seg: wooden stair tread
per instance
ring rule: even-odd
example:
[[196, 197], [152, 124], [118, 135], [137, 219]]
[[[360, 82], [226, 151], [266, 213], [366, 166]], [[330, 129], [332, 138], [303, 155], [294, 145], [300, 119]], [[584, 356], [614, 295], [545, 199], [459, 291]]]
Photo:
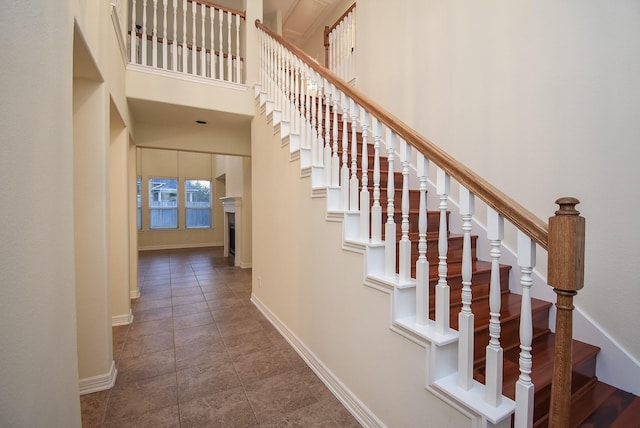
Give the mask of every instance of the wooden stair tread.
[[636, 396], [633, 400], [623, 411], [618, 417], [611, 425], [611, 428], [640, 428], [640, 397]]
[[[551, 385], [555, 344], [555, 334], [548, 333], [533, 340], [532, 347], [532, 352], [533, 368], [531, 377], [537, 392]], [[513, 399], [515, 396], [515, 382], [519, 375], [519, 365], [518, 361], [520, 351], [519, 347], [504, 353], [504, 378], [503, 393], [507, 396]], [[598, 347], [580, 341], [574, 340], [572, 350], [572, 357], [573, 365], [576, 366], [590, 358], [594, 358], [599, 351]]]

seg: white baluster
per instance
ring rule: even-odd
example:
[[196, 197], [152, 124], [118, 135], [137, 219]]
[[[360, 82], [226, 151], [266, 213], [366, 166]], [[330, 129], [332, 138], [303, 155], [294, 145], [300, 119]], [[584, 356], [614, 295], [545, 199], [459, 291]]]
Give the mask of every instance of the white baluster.
[[343, 92], [342, 97], [342, 120], [343, 124], [342, 137], [342, 161], [341, 176], [342, 198], [342, 206], [345, 211], [349, 209], [349, 177], [348, 154], [349, 143], [348, 136], [348, 124], [347, 120], [348, 116], [348, 108], [349, 100]]
[[300, 100], [300, 73], [299, 64], [296, 58], [295, 60], [294, 77], [294, 90], [293, 97], [294, 107], [294, 111], [292, 127], [292, 132], [300, 136], [301, 107]]
[[183, 9], [183, 21], [182, 26], [183, 30], [182, 43], [182, 70], [183, 74], [188, 72], [187, 61], [188, 54], [187, 37], [187, 23], [186, 19], [187, 13], [187, 0], [183, 0], [182, 11]]
[[172, 53], [172, 62], [171, 66], [173, 71], [178, 71], [178, 47], [177, 24], [177, 0], [173, 0], [173, 9], [172, 7], [173, 15], [173, 30]]
[[337, 37], [337, 60], [336, 69], [339, 77], [343, 78], [343, 65], [344, 43], [344, 37], [343, 30], [344, 24], [343, 22], [338, 25], [336, 37]]
[[136, 17], [136, 0], [132, 0], [131, 24], [130, 45], [130, 62], [134, 64], [138, 64], [137, 53], [138, 55], [137, 38]]
[[309, 95], [311, 106], [310, 135], [311, 151], [312, 165], [316, 166], [319, 164], [318, 153], [318, 144], [319, 142], [317, 130], [317, 106], [316, 102], [317, 84], [315, 79], [315, 75], [310, 75], [311, 88], [307, 90], [312, 92]]
[[284, 50], [283, 62], [284, 74], [284, 88], [285, 86], [284, 95], [284, 104], [283, 119], [290, 124], [291, 122], [291, 105], [292, 101], [291, 88], [291, 62], [290, 53], [288, 50]]
[[200, 69], [198, 75], [202, 76], [206, 76], [206, 34], [205, 25], [207, 13], [207, 7], [205, 4], [201, 4], [201, 35], [200, 58]]
[[358, 107], [354, 100], [350, 100], [351, 124], [351, 170], [350, 189], [349, 196], [350, 194], [349, 209], [352, 211], [358, 211], [358, 196], [359, 181], [357, 175], [357, 157], [358, 153], [357, 138], [357, 127]]
[[371, 215], [371, 237], [373, 242], [378, 243], [382, 242], [382, 235], [381, 231], [382, 227], [382, 208], [380, 202], [380, 145], [382, 130], [381, 124], [375, 116], [373, 116], [374, 144], [374, 161], [373, 184], [373, 203]]
[[392, 178], [387, 180], [387, 221], [385, 225], [385, 276], [394, 276], [396, 272], [396, 226], [394, 216], [394, 199], [395, 195], [394, 180], [394, 169], [395, 151], [396, 135], [392, 130], [388, 129], [387, 135], [388, 167], [388, 176]]
[[499, 261], [501, 254], [500, 246], [503, 238], [504, 220], [496, 211], [489, 207], [487, 211], [487, 224], [488, 228], [487, 235], [490, 241], [491, 273], [489, 305], [490, 303], [490, 313], [489, 330], [490, 340], [486, 350], [486, 389], [485, 400], [490, 404], [497, 407], [502, 403], [502, 397], [503, 357], [503, 351], [500, 344], [500, 332], [501, 328], [499, 319], [500, 315], [501, 300], [500, 279], [500, 270]]
[[192, 36], [191, 59], [191, 74], [197, 75], [197, 51], [198, 53], [197, 44], [197, 29], [196, 25], [197, 9], [197, 3], [193, 0], [191, 9], [192, 15]]
[[325, 115], [324, 114], [325, 131], [324, 144], [325, 142], [324, 153], [324, 159], [325, 185], [328, 186], [332, 184], [332, 163], [331, 136], [331, 129], [330, 100], [331, 88], [329, 82], [324, 78], [324, 93]]
[[227, 81], [232, 82], [232, 62], [231, 35], [232, 17], [231, 12], [227, 12], [227, 47], [226, 51], [227, 57]]
[[369, 241], [370, 225], [370, 196], [368, 186], [368, 140], [369, 118], [370, 116], [368, 111], [363, 110], [363, 116], [361, 120], [362, 136], [363, 141], [362, 150], [362, 159], [361, 163], [362, 175], [362, 183], [360, 195], [360, 236], [361, 240], [366, 242]]
[[402, 217], [401, 228], [401, 239], [399, 243], [399, 276], [401, 281], [408, 281], [411, 276], [411, 243], [409, 239], [409, 210], [410, 206], [409, 197], [409, 172], [411, 156], [411, 146], [405, 141], [401, 139], [401, 158], [403, 182], [401, 212]]
[[348, 77], [351, 80], [356, 77], [355, 74], [355, 63], [356, 59], [355, 54], [356, 32], [356, 22], [355, 9], [351, 12], [352, 18], [352, 25], [351, 40], [351, 44], [349, 48], [350, 49], [349, 64], [350, 73]]
[[348, 82], [351, 78], [351, 60], [352, 56], [353, 36], [353, 11], [348, 14], [347, 19], [348, 24], [347, 29], [347, 50], [346, 65], [346, 69], [345, 80]]
[[300, 88], [302, 96], [301, 98], [303, 115], [302, 114], [301, 133], [301, 147], [308, 149], [312, 146], [311, 145], [310, 125], [311, 121], [310, 103], [309, 94], [309, 81], [308, 68], [305, 63], [301, 68], [301, 88]]
[[152, 67], [157, 68], [158, 53], [157, 32], [157, 4], [158, 0], [153, 0], [153, 16], [152, 39]]
[[473, 383], [474, 339], [474, 315], [471, 309], [472, 295], [471, 283], [472, 275], [472, 250], [471, 245], [472, 217], [474, 213], [474, 195], [461, 185], [460, 190], [460, 212], [463, 222], [462, 226], [463, 234], [462, 272], [462, 290], [461, 295], [462, 309], [458, 316], [459, 343], [458, 354], [458, 385], [463, 389], [468, 390], [472, 387]]
[[[223, 29], [224, 13], [222, 9], [218, 9], [218, 29], [219, 27], [218, 36], [218, 54], [217, 52], [219, 69], [218, 72], [218, 80], [224, 80], [224, 72], [223, 63], [224, 59], [223, 44]], [[271, 40], [269, 37], [268, 41], [269, 51], [269, 58], [271, 54], [270, 44], [271, 46]], [[272, 78], [272, 74], [268, 74], [270, 79]], [[269, 67], [269, 72], [271, 73], [272, 69]]]
[[[209, 24], [209, 34], [210, 38], [209, 43], [210, 48], [209, 51], [209, 60], [208, 75], [211, 79], [215, 79], [215, 55], [214, 32], [215, 10], [213, 7], [209, 7], [209, 13], [210, 17]], [[261, 66], [259, 71], [263, 72], [262, 63], [264, 58], [261, 54], [260, 61]], [[263, 42], [259, 42], [260, 48], [262, 52], [263, 46]], [[260, 30], [258, 33], [260, 38], [262, 37], [262, 33]], [[262, 76], [261, 74], [259, 81], [262, 82]], [[263, 90], [265, 86], [261, 86]]]
[[148, 65], [147, 56], [147, 26], [146, 28], [147, 22], [147, 0], [143, 0], [143, 13], [142, 28], [141, 33], [142, 31], [141, 42], [141, 64], [146, 66]]
[[337, 88], [332, 84], [332, 100], [333, 108], [332, 143], [332, 172], [331, 185], [335, 187], [335, 186], [339, 186], [340, 164], [338, 153], [338, 120], [337, 116], [338, 106], [338, 95]]
[[329, 67], [331, 71], [335, 73], [335, 29], [329, 33]]
[[520, 373], [516, 386], [516, 410], [514, 420], [514, 428], [531, 428], [533, 424], [534, 386], [531, 380], [532, 360], [532, 341], [533, 331], [531, 301], [531, 286], [533, 285], [532, 272], [536, 264], [536, 249], [535, 244], [530, 238], [518, 230], [518, 261], [521, 271], [521, 277], [520, 281], [522, 288], [520, 329], [520, 355], [519, 359]]
[[168, 70], [168, 51], [167, 28], [167, 12], [168, 0], [163, 0], [163, 34], [162, 49], [162, 53], [163, 69]]
[[448, 197], [450, 185], [450, 177], [443, 169], [437, 168], [437, 193], [440, 199], [439, 210], [439, 228], [438, 245], [439, 255], [438, 274], [439, 278], [436, 288], [436, 329], [439, 334], [445, 334], [449, 329], [450, 324], [449, 320], [450, 304], [450, 289], [447, 282], [447, 276], [448, 268], [447, 263], [448, 241], [447, 211], [448, 205]]
[[240, 16], [235, 14], [236, 43], [235, 45], [236, 47], [236, 53], [235, 57], [236, 69], [236, 77], [234, 81], [238, 83], [242, 83], [240, 65], [241, 67], [240, 44]]
[[[325, 168], [329, 168], [324, 161], [324, 150], [325, 146], [324, 142], [323, 125], [323, 106], [322, 102], [323, 86], [323, 79], [318, 73], [314, 73], [315, 78], [317, 83], [317, 94], [316, 98], [317, 102], [317, 129], [315, 132], [317, 135], [317, 154], [318, 164]], [[323, 184], [326, 185], [327, 181], [323, 179]]]
[[416, 264], [416, 321], [418, 325], [427, 325], [429, 316], [429, 263], [426, 255], [427, 251], [427, 242], [426, 238], [427, 230], [427, 214], [426, 197], [429, 162], [422, 153], [417, 152], [417, 174], [419, 182], [420, 200], [419, 208], [418, 231], [419, 235], [418, 250], [419, 255]]
[[[275, 85], [274, 100], [275, 110], [282, 112], [282, 75], [281, 56], [281, 52], [282, 48], [280, 44], [274, 43], [275, 65]], [[228, 62], [229, 65], [232, 59], [230, 55], [227, 56]], [[228, 77], [228, 81], [231, 81], [233, 75], [229, 74]]]

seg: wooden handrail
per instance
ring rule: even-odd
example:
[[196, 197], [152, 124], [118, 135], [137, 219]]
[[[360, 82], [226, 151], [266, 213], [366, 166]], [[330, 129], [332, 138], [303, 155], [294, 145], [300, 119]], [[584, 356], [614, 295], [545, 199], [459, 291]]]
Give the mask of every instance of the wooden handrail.
[[204, 5], [212, 7], [216, 9], [219, 9], [237, 15], [241, 16], [244, 19], [246, 19], [246, 13], [243, 11], [241, 11], [224, 6], [220, 5], [204, 0], [186, 0], [190, 3], [204, 4]]
[[330, 44], [329, 39], [329, 35], [339, 24], [342, 20], [346, 18], [351, 11], [356, 7], [356, 3], [354, 2], [336, 21], [332, 26], [325, 26], [324, 33], [325, 60], [325, 66], [329, 67], [328, 66], [329, 58], [329, 48]]
[[319, 64], [299, 48], [287, 41], [256, 19], [255, 25], [304, 61], [308, 65], [385, 125], [435, 163], [447, 173], [537, 243], [544, 249], [548, 249], [548, 224], [474, 172], [418, 133], [396, 117], [356, 89], [349, 85], [332, 72]]
[[[218, 57], [221, 55], [225, 58], [229, 57], [230, 54], [216, 50], [212, 51], [211, 49], [204, 48], [206, 53], [212, 53]], [[183, 42], [175, 42], [171, 39], [167, 39], [167, 44], [170, 45], [176, 44], [177, 46], [184, 47], [185, 45]], [[160, 37], [156, 37], [157, 43], [163, 43], [164, 38]], [[193, 50], [193, 45], [188, 43], [187, 42], [186, 46], [188, 50]], [[146, 35], [147, 41], [153, 41], [153, 35]], [[203, 47], [196, 46], [196, 51], [201, 52]], [[137, 32], [136, 35], [137, 38], [142, 38], [142, 33]], [[231, 57], [233, 59], [237, 59], [238, 57], [232, 54]], [[240, 57], [240, 61], [244, 61], [244, 57]], [[130, 36], [131, 31], [127, 32]]]
[[326, 26], [325, 29], [325, 34], [327, 34], [334, 30], [340, 23], [343, 19], [345, 19], [352, 10], [356, 7], [356, 3], [354, 2], [336, 21], [332, 26]]

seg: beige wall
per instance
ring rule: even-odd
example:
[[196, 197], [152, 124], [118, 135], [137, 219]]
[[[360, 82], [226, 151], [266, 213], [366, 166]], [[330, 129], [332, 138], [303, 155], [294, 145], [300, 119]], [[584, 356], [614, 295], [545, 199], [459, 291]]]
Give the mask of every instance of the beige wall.
[[253, 176], [253, 293], [308, 349], [347, 388], [388, 427], [407, 427], [424, 426], [426, 420], [433, 427], [461, 427], [470, 425], [471, 421], [424, 389], [426, 350], [389, 330], [390, 295], [363, 285], [363, 255], [342, 251], [342, 222], [326, 222], [326, 199], [310, 197], [310, 180], [301, 178], [299, 161], [290, 162], [288, 147], [282, 148], [279, 136], [273, 136], [273, 128], [267, 124], [264, 115], [253, 120], [252, 133], [254, 140], [252, 156]]
[[164, 125], [160, 123], [136, 123], [136, 144], [140, 147], [214, 153], [248, 156], [250, 152], [250, 135], [249, 120], [239, 126], [232, 125], [228, 126], [222, 123], [209, 125], [202, 129], [186, 126]]
[[[138, 245], [140, 249], [180, 248], [221, 245], [223, 242], [223, 232], [216, 215], [219, 211], [220, 202], [216, 193], [218, 189], [214, 181], [215, 173], [215, 155], [207, 153], [197, 153], [168, 150], [147, 149], [143, 148], [138, 150], [140, 167], [138, 175], [142, 177], [142, 195], [143, 199], [142, 220], [142, 230], [138, 232]], [[148, 193], [148, 178], [179, 178], [178, 215], [179, 228], [174, 230], [149, 230]], [[212, 223], [213, 227], [208, 229], [186, 229], [184, 215], [184, 182], [188, 179], [200, 179], [212, 181], [212, 212], [214, 216]]]
[[364, 2], [358, 5], [357, 45], [359, 70], [375, 70], [375, 73], [359, 73], [358, 87], [413, 127], [544, 219], [553, 214], [557, 197], [571, 195], [583, 201], [578, 208], [587, 219], [585, 287], [576, 300], [576, 306], [639, 361], [640, 357], [640, 319], [634, 313], [640, 302], [637, 285], [640, 269], [637, 260], [640, 250], [640, 236], [632, 225], [640, 202], [627, 190], [640, 180], [637, 164], [640, 127], [636, 112], [640, 91], [640, 33], [636, 0], [565, 2], [505, 1], [486, 3], [405, 0], [391, 7], [383, 2]]
[[[73, 28], [70, 1], [27, 0], [3, 3], [0, 21], [5, 43], [12, 48], [0, 67], [0, 141], [0, 177], [3, 184], [0, 193], [0, 243], [0, 269], [2, 276], [0, 291], [0, 321], [3, 327], [0, 336], [0, 418], [4, 427], [50, 426], [81, 427], [78, 393], [78, 376], [75, 321], [76, 313], [74, 281], [73, 200], [72, 69]], [[41, 67], [44, 63], [47, 67], [46, 80]]]
[[81, 381], [91, 378], [107, 375], [113, 362], [111, 324], [110, 263], [109, 144], [109, 102], [103, 83], [90, 80], [75, 78], [73, 89], [74, 101], [73, 129], [74, 152], [73, 157], [74, 189], [75, 284], [76, 289], [78, 352], [78, 370]]

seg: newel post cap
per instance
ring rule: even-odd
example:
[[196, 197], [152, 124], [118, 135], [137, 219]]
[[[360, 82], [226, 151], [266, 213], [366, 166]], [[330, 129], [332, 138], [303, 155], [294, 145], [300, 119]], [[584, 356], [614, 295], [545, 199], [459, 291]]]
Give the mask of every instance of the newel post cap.
[[566, 291], [576, 291], [582, 289], [584, 284], [585, 224], [585, 220], [575, 208], [579, 200], [572, 197], [562, 197], [555, 202], [560, 206], [553, 216], [549, 218], [548, 263], [548, 282], [553, 288]]

